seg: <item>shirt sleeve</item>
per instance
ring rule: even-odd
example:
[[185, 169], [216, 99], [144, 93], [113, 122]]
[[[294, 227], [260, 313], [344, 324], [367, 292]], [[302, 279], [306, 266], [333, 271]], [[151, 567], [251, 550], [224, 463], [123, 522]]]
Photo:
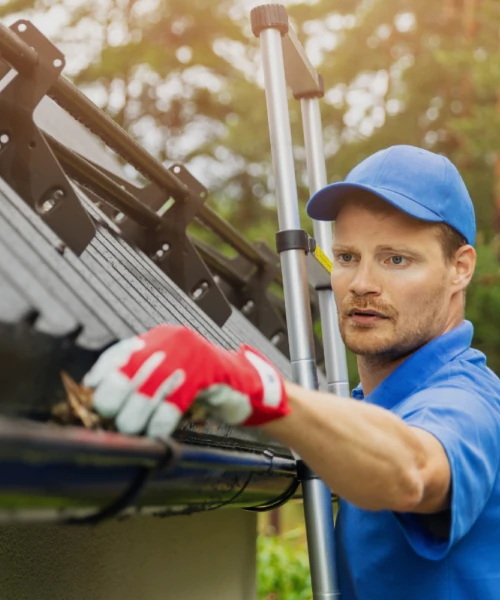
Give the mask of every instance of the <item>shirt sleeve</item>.
[[419, 515], [405, 513], [396, 515], [407, 539], [418, 555], [435, 561], [444, 558], [452, 547], [467, 534], [482, 512], [491, 493], [497, 476], [500, 454], [500, 414], [498, 408], [474, 393], [457, 387], [444, 387], [421, 391], [404, 402], [396, 412], [408, 425], [424, 429], [436, 437], [442, 445], [447, 455], [451, 471], [451, 515], [442, 515], [449, 520], [449, 538], [433, 534], [424, 524]]

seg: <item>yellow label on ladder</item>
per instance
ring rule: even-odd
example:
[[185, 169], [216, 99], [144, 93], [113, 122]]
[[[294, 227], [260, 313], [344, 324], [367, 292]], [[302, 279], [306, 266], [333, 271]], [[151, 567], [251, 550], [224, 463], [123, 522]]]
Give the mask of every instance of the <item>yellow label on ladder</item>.
[[306, 254], [306, 261], [309, 284], [316, 289], [326, 289], [331, 287], [330, 277], [332, 268], [332, 263], [328, 256], [317, 246], [316, 246], [315, 250]]
[[319, 246], [316, 246], [316, 248], [314, 252], [316, 258], [321, 264], [328, 272], [329, 273], [331, 273], [332, 269], [332, 262], [327, 255], [323, 252]]

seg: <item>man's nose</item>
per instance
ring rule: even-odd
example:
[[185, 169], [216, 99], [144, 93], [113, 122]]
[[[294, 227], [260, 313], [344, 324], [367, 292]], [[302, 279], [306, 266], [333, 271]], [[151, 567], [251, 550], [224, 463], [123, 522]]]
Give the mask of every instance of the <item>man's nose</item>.
[[361, 260], [354, 272], [349, 288], [349, 291], [354, 294], [360, 296], [371, 294], [372, 295], [379, 295], [381, 292], [381, 288], [376, 278], [373, 267], [367, 262]]

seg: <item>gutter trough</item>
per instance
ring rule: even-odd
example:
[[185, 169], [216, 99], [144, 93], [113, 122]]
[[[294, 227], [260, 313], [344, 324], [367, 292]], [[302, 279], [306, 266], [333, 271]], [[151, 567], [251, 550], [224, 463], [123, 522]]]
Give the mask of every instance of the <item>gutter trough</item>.
[[165, 443], [111, 432], [97, 431], [0, 416], [0, 522], [57, 522], [61, 523], [96, 522], [95, 515], [112, 518], [146, 514], [167, 516], [212, 510], [226, 506], [248, 508], [271, 506], [296, 494], [296, 467], [293, 457], [280, 456], [270, 449], [250, 450], [224, 449], [201, 445], [181, 443], [170, 440]]

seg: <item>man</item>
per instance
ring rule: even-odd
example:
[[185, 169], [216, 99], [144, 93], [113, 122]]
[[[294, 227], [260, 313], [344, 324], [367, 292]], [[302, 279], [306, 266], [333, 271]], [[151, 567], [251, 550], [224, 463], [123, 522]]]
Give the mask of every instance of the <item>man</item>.
[[246, 345], [237, 352], [223, 351], [187, 328], [163, 326], [107, 350], [84, 381], [95, 388], [95, 406], [104, 416], [115, 417], [120, 431], [160, 436], [169, 435], [195, 398], [228, 423], [261, 426], [266, 432], [296, 451], [341, 499], [337, 528], [339, 573], [343, 600], [388, 599], [440, 599], [463, 600], [500, 598], [500, 483], [497, 476], [500, 457], [500, 380], [486, 367], [484, 355], [470, 348], [473, 327], [464, 318], [465, 293], [475, 267], [475, 221], [472, 203], [458, 171], [446, 158], [411, 146], [395, 146], [367, 158], [350, 173], [345, 182], [324, 187], [308, 202], [308, 214], [315, 219], [336, 220], [332, 282], [343, 341], [357, 355], [361, 384], [352, 395], [363, 403], [303, 388], [282, 380], [268, 361]]

